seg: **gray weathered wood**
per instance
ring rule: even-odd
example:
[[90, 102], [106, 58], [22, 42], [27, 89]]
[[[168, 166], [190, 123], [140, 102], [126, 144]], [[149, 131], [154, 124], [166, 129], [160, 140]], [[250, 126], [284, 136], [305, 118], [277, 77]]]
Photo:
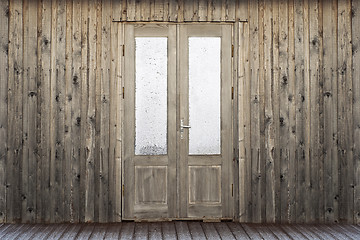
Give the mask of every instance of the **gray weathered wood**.
[[7, 139], [8, 125], [8, 111], [7, 107], [8, 91], [8, 76], [9, 72], [8, 67], [8, 60], [9, 38], [9, 21], [8, 17], [9, 5], [9, 1], [0, 1], [0, 22], [2, 23], [0, 26], [0, 46], [3, 46], [3, 48], [0, 52], [0, 113], [0, 154], [0, 222], [2, 223], [6, 221], [7, 212], [6, 205], [7, 193], [6, 189], [7, 181], [6, 175], [7, 176], [7, 148], [9, 143]]

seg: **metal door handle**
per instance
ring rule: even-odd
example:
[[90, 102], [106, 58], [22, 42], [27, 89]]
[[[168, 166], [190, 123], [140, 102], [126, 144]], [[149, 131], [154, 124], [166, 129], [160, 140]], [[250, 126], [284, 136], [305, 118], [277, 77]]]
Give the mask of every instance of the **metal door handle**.
[[181, 119], [180, 131], [183, 132], [183, 129], [186, 128], [191, 128], [191, 126], [184, 125], [184, 121], [185, 120]]
[[181, 119], [180, 130], [181, 139], [184, 139], [184, 133], [183, 135], [184, 131], [184, 128], [191, 128], [191, 126], [184, 125], [184, 121], [185, 120]]

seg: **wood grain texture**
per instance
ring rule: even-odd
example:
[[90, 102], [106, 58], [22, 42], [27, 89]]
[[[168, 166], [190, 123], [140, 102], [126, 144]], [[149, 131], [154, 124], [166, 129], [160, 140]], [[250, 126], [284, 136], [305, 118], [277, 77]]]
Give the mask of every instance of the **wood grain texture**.
[[[239, 180], [239, 187], [234, 187], [237, 205], [234, 213], [242, 222], [329, 222], [344, 221], [352, 223], [360, 223], [360, 156], [360, 117], [359, 28], [360, 4], [358, 0], [308, 1], [278, 0], [238, 1], [222, 0], [218, 1], [208, 0], [68, 0], [36, 1], [0, 0], [0, 222], [110, 222], [121, 221], [122, 151], [123, 110], [122, 87], [126, 79], [121, 75], [126, 57], [122, 56], [124, 27], [126, 21], [187, 23], [194, 22], [239, 22], [233, 33], [233, 43], [236, 47], [232, 71], [239, 76], [234, 83], [236, 115], [234, 141], [239, 147], [234, 163], [240, 162], [234, 180]], [[313, 228], [310, 236], [316, 236], [317, 228]]]
[[8, 91], [7, 93], [8, 85], [8, 73], [9, 75], [8, 65], [9, 31], [9, 1], [0, 1], [0, 20], [2, 24], [0, 26], [0, 62], [3, 64], [0, 64], [0, 140], [1, 138], [0, 145], [0, 223], [5, 222], [7, 214], [6, 211], [6, 203], [7, 193], [6, 189], [7, 185], [7, 175], [6, 171], [7, 165], [7, 149], [8, 143], [7, 139], [8, 123], [8, 111], [7, 107]]

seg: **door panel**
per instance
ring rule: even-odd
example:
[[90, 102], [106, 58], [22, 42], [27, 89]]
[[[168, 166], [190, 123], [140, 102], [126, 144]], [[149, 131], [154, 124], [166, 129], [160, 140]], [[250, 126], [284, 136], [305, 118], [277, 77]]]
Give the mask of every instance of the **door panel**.
[[176, 113], [176, 25], [155, 24], [151, 25], [130, 24], [125, 26], [126, 35], [125, 40], [125, 86], [126, 90], [124, 112], [125, 116], [124, 127], [124, 205], [124, 219], [149, 218], [172, 218], [176, 217]]
[[231, 217], [232, 203], [230, 175], [231, 151], [231, 111], [232, 107], [231, 96], [231, 25], [180, 25], [180, 60], [179, 65], [180, 71], [180, 119], [187, 125], [191, 126], [180, 133], [179, 146], [180, 200], [180, 216], [186, 218], [226, 218]]
[[126, 24], [125, 29], [125, 102], [124, 111], [125, 115], [124, 128], [124, 185], [125, 185], [123, 210], [124, 219], [132, 219], [219, 218], [232, 218], [231, 173], [230, 165], [232, 161], [231, 111], [232, 107], [231, 96], [231, 24]]

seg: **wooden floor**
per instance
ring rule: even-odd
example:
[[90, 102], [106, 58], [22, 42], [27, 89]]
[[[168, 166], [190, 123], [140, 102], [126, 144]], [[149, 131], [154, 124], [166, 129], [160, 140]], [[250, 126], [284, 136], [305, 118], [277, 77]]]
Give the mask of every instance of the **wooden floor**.
[[183, 240], [190, 239], [321, 239], [325, 240], [338, 239], [360, 239], [360, 226], [339, 224], [333, 225], [325, 225], [321, 224], [311, 225], [300, 224], [292, 225], [258, 224], [242, 224], [230, 222], [210, 223], [196, 222], [177, 221], [173, 222], [149, 223], [141, 223], [127, 222], [116, 224], [0, 224], [0, 239], [65, 239], [179, 239]]

